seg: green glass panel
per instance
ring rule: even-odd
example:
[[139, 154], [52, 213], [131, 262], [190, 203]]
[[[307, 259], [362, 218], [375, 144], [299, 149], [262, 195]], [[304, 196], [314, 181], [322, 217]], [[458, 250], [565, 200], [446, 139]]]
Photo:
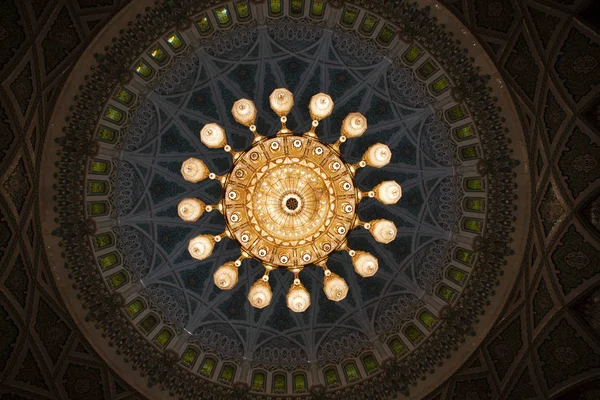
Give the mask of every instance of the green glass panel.
[[123, 89], [121, 89], [116, 93], [114, 98], [118, 101], [124, 104], [130, 104], [133, 99], [133, 94], [127, 90]]
[[368, 14], [364, 19], [362, 24], [361, 26], [361, 30], [367, 33], [371, 33], [374, 29], [378, 21], [378, 18], [377, 18], [372, 15]]
[[404, 57], [406, 61], [410, 64], [414, 63], [422, 54], [422, 50], [418, 47], [417, 46], [413, 46], [405, 55]]
[[484, 201], [481, 199], [468, 199], [466, 203], [466, 206], [468, 210], [473, 211], [482, 211], [484, 206]]
[[306, 392], [306, 378], [303, 374], [299, 374], [294, 376], [294, 392], [297, 393], [302, 393]]
[[106, 183], [104, 182], [95, 181], [91, 181], [89, 182], [88, 183], [88, 193], [93, 194], [102, 194], [106, 193]]
[[325, 378], [327, 386], [331, 387], [333, 386], [337, 386], [339, 383], [339, 379], [337, 373], [334, 369], [329, 369], [325, 371]]
[[454, 299], [455, 293], [454, 291], [445, 286], [440, 286], [437, 293], [440, 297], [448, 302], [450, 302]]
[[357, 18], [359, 12], [355, 9], [347, 7], [344, 12], [343, 16], [342, 17], [342, 24], [349, 26], [352, 26], [355, 22]]
[[154, 327], [158, 324], [158, 319], [153, 315], [149, 315], [139, 324], [140, 328], [146, 333], [147, 333], [151, 332]]
[[212, 374], [214, 369], [215, 363], [214, 359], [206, 358], [203, 363], [200, 372], [205, 375], [210, 377]]
[[104, 117], [105, 118], [111, 121], [118, 123], [122, 120], [123, 116], [123, 113], [119, 110], [115, 108], [111, 107], [108, 107], [105, 112]]
[[462, 249], [458, 249], [455, 254], [457, 259], [462, 262], [468, 265], [471, 265], [473, 253], [470, 251]]
[[395, 35], [395, 31], [390, 27], [389, 26], [385, 26], [381, 31], [378, 37], [379, 41], [380, 41], [385, 44], [389, 44]]
[[127, 276], [124, 272], [120, 272], [118, 273], [113, 275], [109, 277], [109, 282], [113, 289], [117, 289], [123, 285], [127, 282]]
[[102, 215], [106, 213], [106, 203], [91, 203], [90, 206], [90, 214], [93, 215]]
[[291, 13], [297, 15], [302, 13], [303, 11], [304, 0], [291, 0], [290, 3], [290, 7]]
[[286, 376], [284, 375], [275, 375], [273, 378], [273, 392], [276, 393], [285, 393], [286, 391]]
[[476, 232], [480, 232], [482, 227], [482, 222], [481, 220], [469, 219], [465, 219], [463, 225], [465, 229], [471, 231]]
[[311, 14], [315, 16], [322, 16], [324, 13], [325, 5], [324, 0], [312, 0], [311, 10]]
[[155, 341], [159, 346], [164, 347], [169, 341], [172, 335], [170, 331], [168, 330], [164, 330], [160, 332], [160, 334], [156, 337]]
[[245, 19], [249, 17], [250, 15], [250, 9], [248, 3], [244, 1], [245, 2], [240, 2], [236, 4], [236, 11], [239, 19]]
[[464, 159], [469, 159], [476, 158], [479, 156], [478, 151], [476, 146], [467, 146], [469, 147], [465, 147], [461, 148], [461, 154]]
[[189, 367], [191, 367], [196, 359], [198, 355], [198, 352], [193, 348], [188, 348], [182, 357], [181, 361], [186, 365]]
[[393, 339], [389, 344], [393, 351], [398, 355], [402, 355], [406, 350], [405, 346], [403, 344], [400, 340], [396, 339]]
[[353, 364], [348, 364], [346, 365], [345, 366], [345, 371], [348, 382], [353, 382], [359, 379], [360, 379], [360, 377], [357, 369], [355, 365]]
[[462, 285], [465, 281], [467, 276], [464, 272], [458, 269], [454, 268], [450, 268], [448, 272], [448, 277], [454, 281]]
[[142, 61], [136, 66], [135, 71], [137, 74], [146, 79], [150, 77], [152, 75], [153, 71], [152, 67], [151, 67], [146, 63]]
[[270, 0], [269, 3], [269, 9], [272, 14], [278, 14], [282, 12], [282, 0]]
[[165, 61], [168, 57], [167, 53], [159, 46], [156, 46], [150, 53], [151, 57], [159, 64]]
[[104, 127], [100, 127], [97, 134], [97, 138], [101, 141], [108, 143], [113, 143], [116, 139], [116, 132], [108, 128]]
[[167, 41], [173, 50], [177, 50], [181, 48], [182, 47], [184, 43], [180, 36], [176, 33], [172, 33], [167, 39]]
[[431, 60], [427, 60], [418, 70], [419, 75], [423, 78], [427, 78], [433, 74], [438, 68], [436, 64], [434, 64]]
[[447, 111], [447, 115], [450, 121], [456, 121], [464, 117], [465, 117], [465, 112], [461, 105], [459, 105], [454, 107]]
[[205, 15], [196, 21], [196, 22], [199, 29], [201, 33], [206, 33], [211, 31], [212, 27], [210, 21], [206, 15]]
[[92, 161], [90, 169], [92, 172], [99, 173], [104, 173], [107, 171], [108, 167], [108, 163], [103, 161]]
[[456, 130], [455, 132], [456, 136], [460, 139], [463, 139], [471, 137], [474, 135], [471, 125], [467, 125]]
[[419, 315], [419, 319], [429, 328], [431, 328], [436, 324], [437, 320], [432, 314], [426, 311], [424, 311]]
[[223, 368], [220, 379], [228, 383], [232, 382], [234, 376], [235, 370], [232, 366], [227, 365]]
[[483, 190], [483, 183], [482, 179], [477, 178], [473, 178], [471, 179], [467, 179], [467, 189], [470, 190], [475, 191], [479, 191]]
[[139, 313], [140, 312], [145, 308], [144, 303], [140, 300], [135, 300], [135, 301], [128, 306], [127, 305], [127, 310], [130, 316], [132, 317]]
[[214, 11], [216, 18], [219, 24], [222, 26], [226, 25], [230, 23], [230, 19], [229, 10], [227, 6], [223, 6], [216, 9]]
[[253, 390], [256, 390], [263, 391], [265, 387], [265, 375], [262, 373], [255, 373], [252, 382], [252, 386]]
[[99, 259], [102, 269], [108, 269], [114, 266], [119, 263], [119, 260], [116, 254], [109, 254], [99, 258]]
[[94, 240], [97, 248], [103, 248], [112, 245], [113, 241], [112, 235], [107, 234], [103, 234], [95, 237]]
[[436, 93], [440, 93], [449, 87], [449, 83], [446, 77], [442, 77], [436, 81], [432, 84], [433, 91]]
[[417, 343], [418, 342], [422, 339], [422, 335], [420, 331], [418, 329], [411, 325], [409, 325], [404, 331], [407, 336], [413, 343]]
[[368, 374], [378, 369], [378, 365], [376, 360], [375, 359], [372, 355], [367, 355], [362, 359], [364, 367]]

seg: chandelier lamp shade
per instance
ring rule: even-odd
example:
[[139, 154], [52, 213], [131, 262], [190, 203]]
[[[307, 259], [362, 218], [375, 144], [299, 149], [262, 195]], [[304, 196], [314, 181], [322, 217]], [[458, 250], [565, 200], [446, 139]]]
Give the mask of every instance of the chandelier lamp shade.
[[211, 172], [202, 160], [190, 158], [182, 163], [181, 175], [188, 182], [197, 183], [206, 179], [218, 180], [223, 188], [224, 196], [218, 204], [209, 205], [196, 198], [185, 198], [178, 204], [178, 215], [185, 222], [196, 223], [205, 213], [216, 210], [223, 214], [226, 222], [225, 231], [218, 235], [201, 234], [189, 240], [188, 251], [194, 259], [203, 260], [211, 256], [214, 248], [225, 237], [240, 243], [242, 253], [237, 260], [227, 262], [214, 271], [214, 284], [222, 290], [231, 290], [237, 283], [242, 260], [253, 257], [264, 265], [264, 275], [249, 288], [248, 299], [252, 307], [263, 308], [270, 304], [273, 296], [269, 282], [269, 274], [276, 269], [286, 269], [295, 277], [287, 295], [287, 305], [293, 312], [305, 312], [310, 305], [311, 297], [299, 278], [303, 269], [311, 266], [323, 269], [323, 290], [329, 300], [340, 301], [346, 297], [350, 287], [343, 278], [329, 270], [326, 264], [329, 256], [336, 251], [346, 251], [351, 258], [355, 272], [364, 278], [374, 276], [379, 268], [378, 259], [370, 253], [349, 248], [347, 239], [350, 231], [359, 227], [369, 230], [375, 240], [383, 244], [389, 244], [396, 238], [397, 230], [393, 222], [383, 219], [366, 222], [359, 220], [357, 208], [363, 198], [374, 198], [386, 205], [396, 204], [402, 197], [402, 188], [396, 181], [383, 181], [368, 192], [361, 192], [354, 180], [358, 169], [366, 167], [382, 168], [390, 163], [392, 154], [388, 146], [380, 143], [370, 146], [357, 164], [346, 163], [340, 156], [340, 146], [348, 139], [360, 137], [368, 128], [367, 118], [358, 112], [349, 113], [342, 123], [340, 136], [333, 145], [319, 140], [316, 131], [320, 121], [331, 115], [335, 104], [329, 95], [322, 93], [314, 95], [309, 102], [309, 111], [312, 121], [310, 131], [297, 135], [286, 127], [287, 116], [294, 106], [294, 95], [285, 88], [274, 89], [269, 98], [271, 108], [280, 117], [281, 128], [275, 137], [266, 137], [259, 134], [255, 125], [257, 109], [253, 101], [246, 99], [235, 101], [231, 113], [237, 122], [247, 127], [254, 136], [251, 146], [242, 152], [235, 151], [227, 142], [225, 129], [215, 123], [206, 124], [200, 131], [200, 141], [210, 149], [222, 149], [233, 155], [233, 165], [227, 175], [219, 176]]

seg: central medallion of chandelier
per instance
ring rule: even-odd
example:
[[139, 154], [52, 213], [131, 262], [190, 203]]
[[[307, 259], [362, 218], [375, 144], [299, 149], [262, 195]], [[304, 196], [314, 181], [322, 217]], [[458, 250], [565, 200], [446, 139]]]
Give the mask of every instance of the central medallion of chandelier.
[[196, 183], [207, 178], [219, 180], [224, 189], [224, 199], [216, 205], [207, 205], [195, 198], [186, 198], [179, 203], [178, 214], [184, 221], [195, 222], [206, 212], [217, 210], [225, 216], [226, 231], [217, 236], [202, 234], [190, 240], [188, 248], [190, 255], [196, 259], [203, 260], [210, 256], [215, 245], [225, 237], [239, 241], [242, 255], [235, 261], [227, 262], [214, 272], [214, 283], [223, 290], [233, 289], [238, 280], [238, 270], [244, 258], [254, 258], [262, 262], [265, 268], [264, 276], [254, 283], [249, 291], [248, 298], [252, 306], [262, 308], [270, 304], [272, 296], [269, 280], [270, 271], [280, 268], [289, 269], [295, 276], [287, 296], [287, 305], [292, 311], [303, 312], [310, 306], [310, 295], [300, 280], [300, 272], [311, 264], [324, 269], [324, 291], [329, 300], [340, 301], [347, 296], [348, 286], [344, 279], [327, 268], [326, 261], [333, 251], [348, 251], [355, 270], [362, 277], [371, 277], [378, 271], [378, 259], [369, 253], [348, 248], [347, 235], [353, 228], [362, 227], [371, 232], [376, 241], [386, 244], [395, 239], [397, 230], [393, 222], [382, 219], [366, 222], [361, 221], [357, 215], [357, 206], [364, 197], [373, 197], [387, 205], [395, 204], [402, 196], [401, 186], [394, 181], [384, 181], [368, 192], [362, 192], [356, 187], [354, 179], [357, 169], [368, 166], [379, 168], [386, 166], [391, 160], [391, 150], [384, 144], [374, 144], [367, 149], [361, 161], [355, 164], [348, 164], [340, 158], [340, 145], [348, 139], [361, 136], [367, 129], [367, 119], [359, 113], [351, 113], [343, 120], [340, 138], [332, 145], [319, 141], [315, 132], [320, 120], [332, 114], [334, 103], [329, 95], [321, 93], [312, 97], [309, 106], [312, 123], [311, 129], [302, 135], [296, 135], [286, 127], [287, 116], [294, 104], [292, 92], [279, 88], [270, 95], [270, 106], [280, 117], [282, 126], [275, 137], [269, 138], [259, 135], [255, 125], [257, 111], [253, 101], [240, 99], [233, 105], [232, 113], [236, 121], [248, 127], [255, 136], [251, 147], [242, 152], [236, 152], [227, 144], [225, 130], [216, 123], [206, 124], [200, 132], [201, 142], [210, 148], [221, 148], [232, 154], [234, 163], [230, 173], [222, 177], [210, 172], [201, 160], [192, 157], [183, 163], [181, 171], [185, 180]]

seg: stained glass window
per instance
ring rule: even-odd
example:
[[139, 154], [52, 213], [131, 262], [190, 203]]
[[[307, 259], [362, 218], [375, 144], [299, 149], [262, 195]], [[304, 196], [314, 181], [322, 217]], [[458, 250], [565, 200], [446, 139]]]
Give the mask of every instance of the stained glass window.
[[292, 15], [301, 15], [303, 12], [304, 4], [304, 0], [290, 0], [290, 11]]
[[167, 42], [172, 49], [176, 51], [182, 50], [184, 45], [184, 42], [182, 38], [175, 32], [172, 33], [172, 34], [167, 37]]
[[464, 229], [474, 232], [480, 232], [482, 228], [483, 222], [484, 221], [476, 219], [472, 219], [466, 218], [468, 219], [464, 219], [463, 224]]
[[466, 273], [461, 270], [453, 267], [449, 269], [447, 274], [448, 278], [461, 285], [464, 283], [467, 277]]
[[107, 191], [107, 187], [106, 182], [102, 181], [88, 181], [88, 194], [95, 195], [101, 195], [106, 193]]
[[171, 331], [167, 329], [163, 329], [154, 340], [155, 343], [161, 347], [164, 347], [170, 340], [172, 336], [172, 335]]
[[378, 36], [378, 40], [382, 43], [386, 45], [387, 45], [391, 42], [394, 37], [396, 33], [390, 26], [386, 25], [380, 32]]
[[261, 392], [265, 390], [266, 378], [265, 374], [261, 372], [255, 372], [253, 377], [252, 380], [252, 390], [257, 391], [261, 391]]
[[466, 200], [465, 205], [467, 210], [472, 211], [479, 212], [483, 211], [484, 207], [484, 201], [483, 199], [475, 198], [470, 198]]
[[437, 318], [433, 316], [430, 312], [426, 311], [424, 311], [419, 314], [419, 319], [426, 327], [431, 328], [438, 322]]
[[360, 28], [364, 33], [372, 33], [375, 28], [378, 22], [378, 18], [372, 15], [368, 14], [364, 17], [364, 18]]
[[108, 168], [108, 163], [104, 161], [94, 160], [93, 160], [89, 163], [91, 164], [89, 170], [92, 173], [100, 174], [104, 174], [107, 172]]
[[108, 143], [114, 143], [116, 140], [116, 132], [113, 130], [106, 127], [100, 126], [97, 135], [98, 140]]
[[212, 31], [212, 26], [210, 21], [207, 15], [203, 14], [201, 17], [196, 20], [196, 24], [201, 34], [206, 34]]
[[307, 388], [306, 377], [304, 374], [297, 374], [293, 376], [293, 380], [294, 384], [293, 389], [294, 393], [302, 393], [306, 392]]
[[107, 213], [107, 206], [106, 202], [91, 202], [93, 203], [88, 203], [89, 209], [89, 214], [93, 215], [94, 216], [98, 216], [103, 215]]
[[479, 178], [468, 178], [470, 179], [466, 179], [466, 184], [467, 190], [474, 191], [482, 191], [483, 189], [483, 180]]
[[453, 290], [444, 285], [440, 285], [440, 286], [437, 291], [438, 296], [449, 303], [452, 302], [456, 294], [457, 293]]
[[471, 125], [466, 125], [455, 130], [455, 134], [459, 140], [460, 140], [472, 137], [474, 134], [473, 130]]
[[108, 278], [108, 281], [112, 289], [116, 289], [122, 286], [128, 282], [128, 275], [123, 271], [122, 271], [112, 275]]
[[200, 373], [206, 376], [211, 377], [216, 363], [215, 362], [212, 358], [205, 358], [200, 369]]
[[133, 302], [127, 306], [127, 310], [130, 316], [133, 317], [138, 314], [143, 310], [145, 309], [145, 305], [144, 304], [141, 300], [138, 299]]
[[355, 364], [353, 363], [349, 363], [344, 366], [344, 369], [346, 376], [348, 382], [353, 382], [360, 379], [360, 376], [357, 368]]
[[439, 67], [433, 61], [429, 60], [428, 60], [424, 62], [424, 64], [419, 67], [417, 71], [420, 77], [424, 79], [426, 79], [439, 69]]
[[214, 13], [218, 23], [221, 26], [226, 26], [230, 24], [231, 20], [228, 7], [227, 6], [224, 6], [214, 9]]
[[116, 108], [112, 107], [109, 106], [105, 111], [103, 117], [107, 120], [111, 121], [118, 124], [122, 123], [123, 118], [124, 114], [123, 111], [120, 110]]
[[111, 253], [100, 257], [99, 258], [100, 265], [103, 270], [106, 270], [111, 268], [119, 264], [120, 260], [117, 254], [115, 253]]
[[188, 347], [181, 359], [181, 361], [186, 367], [191, 368], [197, 358], [199, 353], [196, 349], [192, 347]]
[[475, 146], [467, 146], [469, 147], [464, 147], [460, 149], [461, 155], [463, 159], [471, 159], [479, 157], [479, 153], [477, 147]]
[[235, 373], [235, 369], [233, 366], [229, 365], [225, 365], [222, 370], [221, 372], [220, 379], [222, 382], [230, 384], [233, 380]]
[[134, 98], [134, 96], [129, 90], [122, 88], [115, 93], [114, 99], [118, 101], [123, 104], [127, 105], [131, 103]]
[[374, 356], [370, 354], [368, 354], [362, 358], [362, 362], [364, 367], [368, 374], [370, 374], [378, 369], [378, 364]]
[[282, 13], [282, 0], [269, 0], [269, 12], [274, 15], [277, 15]]
[[147, 316], [140, 322], [139, 327], [147, 334], [151, 332], [157, 325], [159, 321], [158, 322], [158, 318], [154, 315], [152, 314]]
[[277, 393], [280, 394], [286, 393], [286, 375], [282, 374], [275, 374], [273, 377], [273, 390], [272, 388], [273, 393]]
[[163, 49], [160, 45], [156, 45], [149, 53], [153, 60], [159, 64], [161, 64], [167, 60], [168, 59], [168, 55]]
[[404, 58], [407, 64], [411, 65], [422, 56], [423, 52], [418, 46], [413, 46], [405, 53]]
[[341, 21], [342, 25], [348, 26], [349, 27], [353, 26], [357, 18], [359, 13], [357, 9], [350, 7], [346, 7], [342, 16]]
[[465, 117], [466, 115], [465, 111], [461, 105], [457, 105], [450, 109], [446, 112], [447, 118], [452, 122], [459, 120]]
[[236, 3], [235, 8], [236, 6], [236, 13], [239, 20], [245, 20], [249, 18], [250, 16], [250, 9], [249, 5], [247, 1], [243, 1]]
[[109, 246], [113, 244], [113, 236], [108, 233], [104, 233], [106, 234], [99, 235], [94, 237], [94, 245], [96, 249], [96, 250], [104, 248]]
[[470, 265], [472, 264], [472, 260], [473, 254], [471, 251], [463, 249], [457, 249], [455, 253], [455, 258], [459, 261], [465, 264]]
[[150, 79], [152, 76], [154, 71], [152, 67], [143, 61], [142, 61], [137, 64], [137, 65], [135, 69], [135, 72], [140, 76], [145, 79]]
[[415, 344], [421, 341], [423, 337], [422, 333], [414, 326], [414, 325], [410, 324], [404, 329], [404, 332], [409, 339]]
[[406, 352], [406, 348], [402, 342], [399, 339], [395, 338], [389, 342], [389, 344], [394, 353], [399, 356], [405, 353]]
[[450, 85], [446, 77], [442, 75], [442, 77], [438, 79], [433, 83], [431, 87], [435, 94], [439, 94], [446, 90]]
[[337, 372], [334, 368], [330, 368], [325, 371], [325, 379], [327, 387], [335, 387], [339, 386], [339, 380]]
[[311, 9], [311, 15], [318, 17], [323, 17], [325, 8], [325, 4], [324, 0], [312, 0]]

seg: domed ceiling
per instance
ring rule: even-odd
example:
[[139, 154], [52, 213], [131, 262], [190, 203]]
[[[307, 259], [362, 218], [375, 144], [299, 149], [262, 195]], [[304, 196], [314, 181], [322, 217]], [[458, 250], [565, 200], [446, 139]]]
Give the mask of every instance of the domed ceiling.
[[[53, 117], [45, 145], [43, 164], [52, 172], [42, 179], [41, 215], [46, 250], [59, 291], [69, 311], [93, 348], [123, 379], [150, 398], [163, 398], [166, 392], [181, 398], [348, 398], [425, 397], [452, 375], [472, 355], [500, 314], [512, 306], [508, 299], [526, 252], [531, 202], [530, 158], [525, 151], [526, 137], [507, 85], [480, 44], [456, 18], [436, 2], [402, 3], [270, 0], [261, 2], [161, 3], [146, 9], [134, 2], [113, 20], [113, 29], [103, 31], [75, 65], [62, 94]], [[379, 169], [367, 167], [358, 171], [354, 182], [364, 192], [389, 179], [401, 184], [404, 197], [395, 205], [385, 206], [372, 199], [364, 199], [357, 208], [360, 220], [390, 219], [398, 229], [397, 239], [386, 245], [376, 242], [364, 228], [350, 232], [348, 247], [373, 253], [379, 260], [379, 272], [367, 279], [354, 273], [349, 255], [339, 252], [329, 257], [328, 268], [345, 279], [351, 290], [341, 302], [330, 302], [322, 289], [323, 271], [307, 267], [299, 276], [311, 295], [311, 306], [302, 314], [287, 309], [285, 297], [294, 276], [278, 269], [269, 275], [274, 299], [264, 310], [251, 307], [246, 298], [251, 285], [264, 274], [259, 261], [244, 259], [236, 288], [223, 292], [212, 282], [215, 269], [240, 255], [238, 242], [224, 238], [205, 261], [193, 260], [187, 249], [189, 240], [200, 233], [221, 234], [226, 226], [221, 213], [207, 213], [194, 224], [181, 221], [176, 207], [183, 198], [195, 198], [214, 205], [224, 196], [219, 181], [185, 182], [180, 172], [183, 160], [198, 157], [218, 176], [229, 172], [233, 157], [222, 150], [209, 149], [198, 139], [201, 127], [215, 121], [226, 129], [228, 143], [237, 151], [250, 147], [253, 135], [234, 120], [230, 108], [241, 97], [255, 101], [258, 109], [257, 130], [270, 137], [280, 129], [280, 120], [269, 108], [269, 94], [280, 86], [293, 92], [296, 104], [288, 118], [288, 127], [299, 134], [310, 129], [309, 98], [319, 92], [328, 93], [336, 103], [332, 115], [320, 123], [316, 133], [323, 142], [335, 143], [344, 117], [351, 112], [362, 112], [370, 125], [364, 135], [341, 144], [341, 156], [349, 163], [359, 162], [367, 147], [381, 141], [392, 150], [391, 164]], [[546, 235], [565, 217], [552, 185], [539, 206]], [[565, 254], [567, 262], [587, 267], [595, 249]], [[594, 171], [592, 155], [574, 154], [564, 162]], [[581, 192], [589, 189], [585, 184], [570, 179], [569, 186]], [[568, 361], [576, 356], [561, 347], [559, 356]], [[519, 52], [514, 69], [528, 60]], [[575, 230], [556, 250], [570, 245]], [[575, 289], [578, 284], [562, 275], [565, 284]]]

